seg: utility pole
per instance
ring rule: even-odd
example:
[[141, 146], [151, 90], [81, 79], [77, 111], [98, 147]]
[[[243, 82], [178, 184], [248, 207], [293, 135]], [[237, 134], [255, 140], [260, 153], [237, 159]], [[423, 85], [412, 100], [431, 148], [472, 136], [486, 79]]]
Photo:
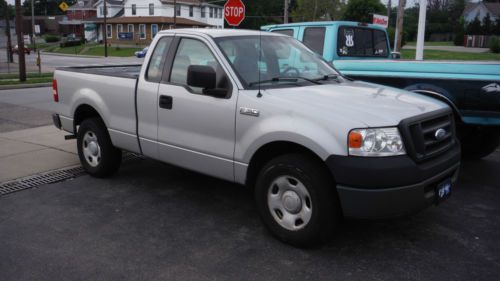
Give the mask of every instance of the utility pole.
[[418, 26], [417, 43], [416, 56], [416, 60], [423, 60], [424, 45], [425, 37], [426, 18], [427, 4], [427, 0], [420, 0], [419, 5], [420, 5], [419, 18]]
[[289, 15], [289, 0], [284, 0], [284, 21], [283, 21], [285, 24], [288, 23]]
[[31, 39], [31, 43], [33, 44], [33, 48], [36, 53], [36, 47], [35, 36], [36, 38], [35, 31], [35, 26], [34, 9], [34, 4], [35, 0], [32, 0], [31, 3], [31, 11], [32, 25], [31, 30], [32, 28]]
[[402, 39], [403, 31], [404, 15], [404, 11], [406, 4], [406, 0], [399, 0], [398, 12], [395, 36], [394, 51], [396, 52], [400, 52], [401, 50]]
[[107, 57], [108, 57], [107, 37], [107, 1], [105, 0], [102, 2], [104, 3], [104, 7], [103, 11], [104, 15], [104, 30], [103, 34], [104, 46], [104, 56]]
[[177, 18], [177, 2], [178, 1], [174, 0], [174, 20], [173, 24], [174, 28], [176, 28]]
[[10, 9], [8, 5], [8, 3], [5, 10], [5, 13], [6, 26], [7, 46], [7, 59], [9, 63], [13, 63], [12, 45], [11, 38], [10, 16]]
[[391, 0], [388, 0], [387, 11], [387, 17], [390, 19], [391, 14], [392, 6]]
[[26, 81], [26, 71], [25, 56], [24, 49], [23, 26], [23, 20], [22, 13], [21, 0], [15, 0], [16, 16], [16, 29], [18, 45], [19, 67], [19, 81], [23, 82]]

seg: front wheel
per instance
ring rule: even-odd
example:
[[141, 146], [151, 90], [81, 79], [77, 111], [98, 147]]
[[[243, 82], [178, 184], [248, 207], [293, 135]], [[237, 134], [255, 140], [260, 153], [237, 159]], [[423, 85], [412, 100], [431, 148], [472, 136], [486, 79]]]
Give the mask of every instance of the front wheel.
[[121, 151], [113, 146], [105, 125], [101, 119], [97, 118], [91, 118], [83, 121], [80, 126], [77, 135], [77, 145], [80, 161], [86, 172], [95, 177], [108, 177], [115, 173], [119, 168], [121, 164]]
[[317, 160], [306, 155], [298, 154], [291, 154], [278, 157], [270, 161], [259, 173], [255, 190], [255, 199], [261, 217], [269, 231], [282, 241], [299, 247], [310, 246], [323, 242], [330, 238], [340, 216], [340, 209], [335, 190], [335, 184], [325, 167]]

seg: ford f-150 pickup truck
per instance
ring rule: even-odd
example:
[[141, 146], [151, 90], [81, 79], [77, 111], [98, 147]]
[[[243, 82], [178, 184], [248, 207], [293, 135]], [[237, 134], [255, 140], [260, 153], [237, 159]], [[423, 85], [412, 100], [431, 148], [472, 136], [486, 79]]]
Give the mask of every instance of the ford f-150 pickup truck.
[[161, 32], [155, 38], [142, 66], [138, 65], [60, 68], [54, 73], [53, 94], [55, 103], [54, 124], [77, 138], [78, 153], [83, 167], [91, 176], [104, 177], [112, 175], [120, 166], [122, 149], [222, 179], [253, 187], [259, 214], [271, 232], [283, 241], [299, 246], [317, 243], [329, 237], [341, 217], [370, 218], [385, 218], [411, 214], [448, 198], [457, 179], [460, 162], [460, 149], [456, 136], [452, 110], [445, 103], [410, 92], [364, 82], [353, 82], [338, 74], [332, 67], [297, 40], [284, 35], [255, 31], [232, 30], [182, 29]]
[[446, 103], [453, 109], [456, 120], [458, 136], [462, 144], [462, 151], [465, 158], [472, 159], [478, 159], [486, 156], [495, 151], [499, 145], [500, 125], [500, 62], [468, 62], [424, 61], [394, 60], [398, 57], [390, 52], [389, 41], [385, 28], [376, 25], [353, 22], [332, 21], [334, 22], [309, 22], [264, 26], [263, 30], [289, 35], [301, 41], [307, 46], [322, 56], [344, 75], [353, 79], [376, 83], [407, 90], [438, 99]]

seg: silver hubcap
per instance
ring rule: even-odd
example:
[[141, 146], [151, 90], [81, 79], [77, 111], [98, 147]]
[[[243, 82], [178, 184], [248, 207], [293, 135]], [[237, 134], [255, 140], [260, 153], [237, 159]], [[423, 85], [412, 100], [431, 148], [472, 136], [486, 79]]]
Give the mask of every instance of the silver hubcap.
[[97, 137], [94, 132], [90, 131], [86, 132], [83, 138], [82, 144], [82, 148], [84, 156], [87, 162], [90, 166], [95, 167], [100, 164], [101, 158], [101, 150], [98, 142]]
[[294, 231], [304, 228], [310, 221], [312, 213], [312, 202], [309, 193], [304, 185], [300, 181], [295, 178], [287, 176], [281, 176], [273, 181], [268, 191], [268, 204], [269, 210], [277, 223], [286, 229]]

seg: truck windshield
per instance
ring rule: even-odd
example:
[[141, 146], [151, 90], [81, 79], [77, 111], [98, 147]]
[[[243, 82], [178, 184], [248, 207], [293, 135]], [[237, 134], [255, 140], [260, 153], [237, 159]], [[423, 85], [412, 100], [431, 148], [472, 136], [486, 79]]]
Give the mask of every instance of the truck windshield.
[[319, 84], [318, 81], [327, 81], [329, 77], [337, 77], [338, 73], [326, 62], [318, 55], [313, 52], [298, 41], [290, 37], [265, 35], [261, 36], [241, 36], [223, 37], [215, 40], [239, 77], [247, 88], [252, 88], [257, 85], [268, 86], [267, 84], [273, 86], [300, 85], [304, 84], [308, 85]]

